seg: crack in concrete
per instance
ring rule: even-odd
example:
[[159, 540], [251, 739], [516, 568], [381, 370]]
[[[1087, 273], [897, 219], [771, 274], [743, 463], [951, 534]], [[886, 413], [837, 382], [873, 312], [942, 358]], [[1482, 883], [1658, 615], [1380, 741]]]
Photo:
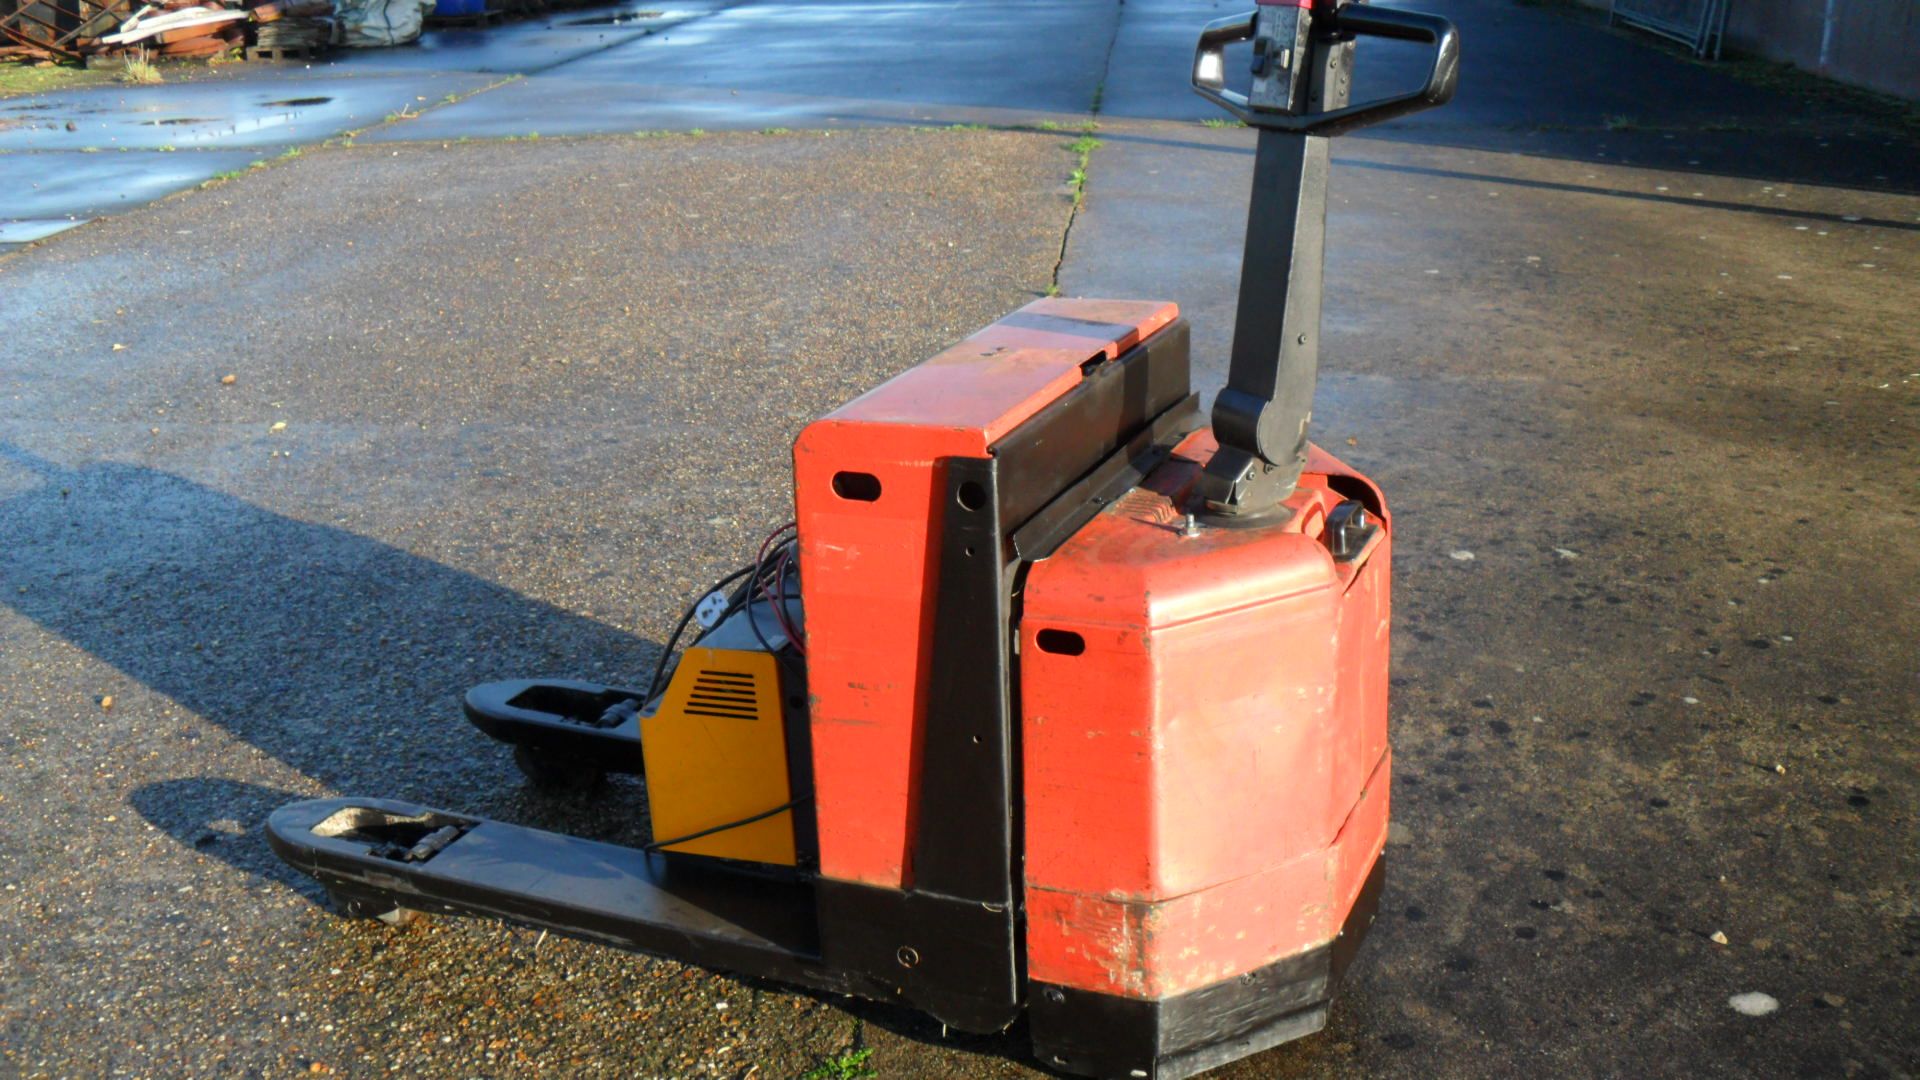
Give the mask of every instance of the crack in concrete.
[[[1047, 290], [1048, 295], [1057, 295], [1060, 290], [1060, 278], [1069, 250], [1073, 226], [1084, 203], [1086, 189], [1090, 182], [1089, 166], [1093, 149], [1098, 145], [1097, 141], [1081, 153], [1077, 166], [1078, 176], [1073, 200], [1066, 223], [1063, 229], [1058, 253]], [[1095, 88], [1088, 112], [1090, 119], [1083, 127], [1082, 139], [1090, 138], [1097, 125], [1106, 86], [1112, 75], [1112, 60], [1122, 23], [1125, 18], [1125, 0], [1116, 0], [1116, 14], [1102, 67], [1101, 79]]]

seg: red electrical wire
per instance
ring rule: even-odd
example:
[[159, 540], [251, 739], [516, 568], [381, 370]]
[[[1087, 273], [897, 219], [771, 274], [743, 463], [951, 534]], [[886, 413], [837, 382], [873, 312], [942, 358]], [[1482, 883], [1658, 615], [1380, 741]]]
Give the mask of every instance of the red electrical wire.
[[805, 656], [804, 638], [787, 615], [786, 607], [785, 582], [788, 568], [797, 557], [797, 537], [782, 552], [775, 567], [773, 581], [773, 592], [770, 596], [775, 616], [782, 630], [799, 655]]
[[756, 566], [763, 564], [767, 553], [774, 540], [789, 530], [797, 529], [797, 521], [790, 521], [779, 526], [767, 535], [760, 547], [755, 562]]

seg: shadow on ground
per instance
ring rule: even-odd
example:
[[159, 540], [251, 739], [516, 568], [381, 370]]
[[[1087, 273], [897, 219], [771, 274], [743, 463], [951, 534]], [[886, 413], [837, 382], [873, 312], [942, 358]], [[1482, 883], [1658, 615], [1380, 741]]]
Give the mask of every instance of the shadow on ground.
[[[40, 485], [0, 502], [15, 544], [0, 570], [6, 603], [39, 625], [333, 790], [391, 796], [399, 786], [430, 803], [569, 833], [632, 842], [645, 827], [639, 783], [617, 779], [593, 798], [537, 795], [519, 783], [484, 794], [507, 753], [459, 720], [457, 698], [475, 678], [464, 658], [486, 656], [498, 669], [599, 656], [632, 660], [656, 645], [378, 541], [270, 512], [180, 476], [112, 462], [69, 470], [12, 447], [0, 446], [0, 458], [37, 474]], [[253, 887], [280, 884], [324, 904], [323, 889], [273, 856], [260, 831], [272, 810], [310, 794], [220, 777], [185, 777], [142, 784], [126, 796], [134, 811], [182, 847], [231, 866]], [[815, 993], [809, 997], [906, 1039], [1020, 1063], [1030, 1057], [1023, 1027], [999, 1036], [962, 1036], [909, 1009]], [[765, 980], [743, 979], [741, 984], [779, 995], [796, 991]]]
[[[430, 802], [459, 796], [464, 809], [542, 811], [543, 802], [514, 789], [471, 805], [474, 758], [506, 753], [460, 721], [458, 701], [468, 685], [504, 674], [563, 674], [595, 660], [637, 667], [656, 644], [392, 546], [347, 531], [276, 514], [182, 477], [117, 462], [67, 469], [13, 448], [0, 446], [0, 457], [39, 476], [39, 485], [0, 503], [12, 547], [0, 568], [0, 598], [42, 627], [332, 790], [397, 795], [396, 785]], [[267, 795], [288, 800], [292, 795], [224, 781], [177, 781], [143, 788], [136, 805], [149, 820], [192, 847], [228, 848], [225, 839], [206, 840], [209, 821], [259, 822]], [[258, 874], [264, 847], [234, 864]]]

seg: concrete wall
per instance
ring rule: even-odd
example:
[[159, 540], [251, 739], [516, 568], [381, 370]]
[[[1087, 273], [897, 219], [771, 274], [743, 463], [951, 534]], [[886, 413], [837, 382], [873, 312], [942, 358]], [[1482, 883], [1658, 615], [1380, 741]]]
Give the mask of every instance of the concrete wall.
[[[1786, 62], [1836, 80], [1920, 101], [1920, 0], [1731, 0], [1725, 42], [1734, 49]], [[1611, 0], [1577, 0], [1585, 6], [1602, 11], [1611, 10]]]
[[1920, 101], [1920, 0], [1732, 0], [1725, 39], [1734, 48], [1793, 63], [1799, 67], [1846, 82]]

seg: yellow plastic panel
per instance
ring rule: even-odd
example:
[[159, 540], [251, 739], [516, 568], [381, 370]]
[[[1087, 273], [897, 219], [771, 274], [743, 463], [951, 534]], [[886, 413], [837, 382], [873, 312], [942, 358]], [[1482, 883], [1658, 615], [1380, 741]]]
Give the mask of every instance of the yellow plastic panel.
[[[765, 812], [791, 800], [776, 658], [767, 653], [694, 647], [685, 651], [658, 711], [640, 722], [653, 836], [661, 840], [686, 835]], [[796, 863], [793, 816], [789, 810], [756, 822], [669, 847], [669, 851], [784, 865]]]

